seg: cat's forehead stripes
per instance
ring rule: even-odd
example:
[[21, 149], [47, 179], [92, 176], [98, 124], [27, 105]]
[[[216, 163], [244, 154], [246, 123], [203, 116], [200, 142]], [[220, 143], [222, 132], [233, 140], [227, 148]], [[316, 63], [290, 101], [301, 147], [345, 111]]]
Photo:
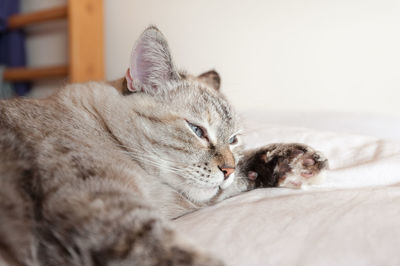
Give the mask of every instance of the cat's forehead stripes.
[[232, 121], [232, 109], [223, 98], [214, 96], [214, 95], [207, 93], [206, 94], [204, 90], [202, 92], [202, 96], [206, 103], [210, 104], [213, 108], [219, 115], [219, 117], [225, 121], [229, 122]]
[[201, 97], [204, 102], [204, 106], [206, 107], [207, 117], [210, 127], [215, 139], [225, 137], [233, 133], [232, 131], [236, 130], [236, 122], [234, 118], [234, 114], [232, 109], [225, 99], [220, 96], [222, 95], [215, 95], [211, 93], [205, 89], [200, 90]]
[[234, 111], [227, 101], [221, 93], [198, 82], [185, 80], [177, 84], [166, 97], [173, 101], [177, 104], [181, 104], [185, 103], [185, 108], [190, 108], [193, 112], [195, 114], [210, 122], [215, 117], [233, 126], [236, 123], [235, 118]]
[[202, 116], [202, 119], [205, 120], [211, 124], [213, 124], [217, 121], [222, 121], [230, 126], [234, 126], [235, 123], [234, 112], [232, 108], [220, 93], [209, 88], [204, 87], [197, 83], [185, 83], [179, 90], [185, 94], [188, 99], [194, 100], [194, 103], [190, 101], [191, 108], [197, 115]]
[[233, 118], [231, 114], [232, 114], [232, 109], [228, 104], [226, 100], [221, 97], [221, 95], [216, 95], [214, 93], [210, 93], [209, 89], [201, 88], [199, 90], [200, 98], [204, 101], [205, 105], [214, 108], [212, 109], [218, 113], [220, 118], [226, 121], [231, 121]]

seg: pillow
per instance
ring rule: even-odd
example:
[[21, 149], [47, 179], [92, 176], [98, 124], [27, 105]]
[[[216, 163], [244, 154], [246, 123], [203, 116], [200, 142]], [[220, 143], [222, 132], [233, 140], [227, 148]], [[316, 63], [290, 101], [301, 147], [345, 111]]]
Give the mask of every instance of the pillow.
[[400, 228], [397, 224], [400, 220], [400, 186], [400, 143], [362, 135], [346, 134], [295, 127], [280, 126], [253, 119], [246, 124], [247, 133], [243, 138], [249, 147], [256, 147], [275, 142], [298, 142], [305, 143], [324, 153], [329, 160], [330, 170], [324, 183], [306, 190], [295, 190], [280, 188], [268, 188], [251, 191], [224, 201], [218, 204], [184, 216], [174, 221], [176, 228], [199, 245], [221, 258], [229, 265], [348, 265], [400, 265], [400, 257], [397, 250], [400, 245]]

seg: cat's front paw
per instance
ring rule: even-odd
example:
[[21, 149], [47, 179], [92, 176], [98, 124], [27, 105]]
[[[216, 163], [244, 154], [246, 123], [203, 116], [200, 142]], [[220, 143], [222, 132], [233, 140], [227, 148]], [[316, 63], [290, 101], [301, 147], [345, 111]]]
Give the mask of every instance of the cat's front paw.
[[321, 153], [314, 150], [310, 147], [303, 144], [292, 143], [294, 144], [273, 144], [259, 149], [249, 156], [247, 156], [248, 160], [245, 173], [251, 182], [254, 182], [254, 187], [281, 187], [300, 188], [309, 185], [317, 184], [322, 181], [324, 172], [328, 167], [328, 161]]

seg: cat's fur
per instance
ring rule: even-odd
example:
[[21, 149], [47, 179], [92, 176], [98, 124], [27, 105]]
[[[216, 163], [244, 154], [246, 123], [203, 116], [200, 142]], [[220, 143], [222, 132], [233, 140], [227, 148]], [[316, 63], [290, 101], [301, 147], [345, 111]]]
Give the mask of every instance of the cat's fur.
[[[319, 173], [326, 165], [326, 160], [304, 145], [270, 145], [259, 150], [242, 153], [242, 142], [231, 138], [241, 131], [235, 112], [219, 91], [220, 78], [214, 70], [197, 77], [177, 72], [172, 62], [166, 40], [156, 28], [150, 27], [142, 35], [133, 51], [126, 79], [108, 83], [94, 82], [70, 85], [51, 97], [42, 100], [20, 99], [0, 102], [0, 265], [30, 265], [34, 266], [91, 265], [223, 265], [219, 260], [210, 257], [183, 241], [168, 224], [168, 220], [250, 189], [263, 186], [278, 186], [295, 168], [305, 180]], [[201, 126], [207, 135], [201, 138], [196, 135], [191, 125]], [[223, 169], [232, 169], [237, 168], [229, 177]]]

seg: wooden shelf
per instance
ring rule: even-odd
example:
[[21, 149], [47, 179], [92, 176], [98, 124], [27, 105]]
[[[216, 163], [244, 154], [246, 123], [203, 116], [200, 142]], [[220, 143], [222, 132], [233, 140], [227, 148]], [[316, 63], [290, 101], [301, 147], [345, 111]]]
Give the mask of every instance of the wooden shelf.
[[29, 25], [36, 23], [44, 22], [54, 20], [67, 18], [68, 14], [68, 10], [67, 6], [64, 6], [60, 7], [52, 8], [48, 9], [34, 12], [30, 13], [14, 15], [9, 18], [8, 21], [8, 29], [16, 29]]
[[12, 30], [19, 29], [42, 22], [49, 22], [60, 19], [66, 19], [68, 24], [68, 47], [69, 61], [67, 65], [35, 68], [9, 68], [5, 70], [3, 75], [4, 79], [10, 82], [27, 81], [42, 79], [62, 77], [67, 77], [69, 82], [83, 82], [91, 80], [104, 80], [104, 52], [103, 11], [103, 0], [68, 0], [65, 6], [63, 6], [27, 13], [14, 15], [8, 18], [7, 29]]
[[13, 82], [22, 81], [29, 81], [38, 79], [53, 78], [60, 77], [64, 77], [68, 75], [68, 65], [63, 65], [61, 66], [44, 67], [36, 68], [10, 68], [5, 70], [3, 76], [5, 80]]
[[103, 23], [103, 7], [102, 0], [70, 0], [68, 5], [69, 11], [68, 21], [69, 37], [69, 59], [70, 69], [69, 76], [71, 82], [85, 82], [91, 80], [104, 80], [104, 34], [102, 25]]

